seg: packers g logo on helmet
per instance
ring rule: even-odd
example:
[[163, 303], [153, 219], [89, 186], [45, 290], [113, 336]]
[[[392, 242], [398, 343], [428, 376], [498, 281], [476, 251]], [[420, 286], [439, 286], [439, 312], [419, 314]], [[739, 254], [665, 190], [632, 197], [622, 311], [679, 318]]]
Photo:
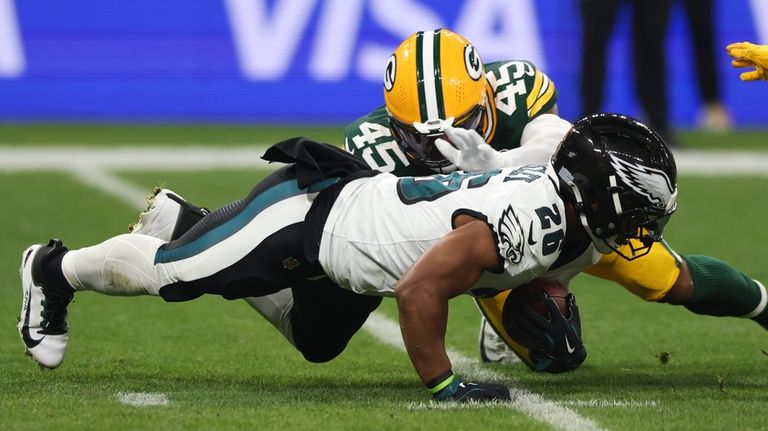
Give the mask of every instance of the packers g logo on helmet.
[[467, 71], [470, 77], [475, 81], [480, 79], [484, 71], [482, 62], [473, 45], [467, 45], [465, 48], [465, 63]]
[[397, 61], [396, 62], [396, 57], [393, 53], [389, 59], [385, 70], [384, 85], [386, 91], [391, 91], [393, 88], [395, 82]]
[[475, 47], [461, 36], [445, 29], [416, 32], [403, 41], [388, 60], [384, 80], [384, 98], [390, 121], [390, 128], [404, 152], [410, 157], [434, 169], [444, 170], [451, 165], [434, 146], [434, 140], [442, 136], [445, 128], [449, 126], [477, 129], [483, 128], [489, 88], [485, 75], [484, 65]]

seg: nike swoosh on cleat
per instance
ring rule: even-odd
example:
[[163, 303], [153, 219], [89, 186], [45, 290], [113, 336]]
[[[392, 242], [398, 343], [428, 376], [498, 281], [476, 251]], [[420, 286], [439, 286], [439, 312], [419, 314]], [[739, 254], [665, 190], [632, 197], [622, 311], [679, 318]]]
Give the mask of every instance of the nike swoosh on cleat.
[[573, 353], [575, 350], [575, 348], [571, 347], [569, 343], [568, 337], [566, 336], [565, 335], [566, 346], [568, 353]]
[[34, 348], [42, 342], [45, 337], [44, 335], [39, 339], [35, 339], [31, 337], [31, 335], [29, 331], [29, 327], [25, 325], [22, 328], [22, 337], [26, 347], [30, 349]]
[[[21, 338], [24, 342], [24, 345], [27, 346], [27, 350], [31, 349], [37, 346], [45, 338], [45, 334], [37, 340], [33, 338], [29, 331], [29, 315], [32, 292], [29, 291], [29, 289], [24, 289], [24, 307], [27, 310], [24, 314], [24, 323], [21, 327]], [[24, 264], [26, 264], [32, 252], [29, 252], [24, 258]]]
[[536, 245], [537, 241], [533, 240], [533, 222], [531, 222], [530, 225], [528, 235], [528, 239], [527, 241], [530, 246]]
[[30, 316], [30, 301], [31, 293], [29, 290], [25, 290], [24, 301], [26, 310], [24, 320], [24, 324], [22, 325], [21, 332], [22, 338], [27, 349], [31, 349], [37, 346], [45, 338], [45, 334], [39, 339], [34, 339], [30, 333], [28, 324]]

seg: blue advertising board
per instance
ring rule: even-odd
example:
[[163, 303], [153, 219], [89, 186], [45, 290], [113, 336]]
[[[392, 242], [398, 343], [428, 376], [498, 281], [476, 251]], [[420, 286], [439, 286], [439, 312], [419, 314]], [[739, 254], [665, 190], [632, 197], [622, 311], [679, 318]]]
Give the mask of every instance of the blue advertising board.
[[[163, 1], [135, 0], [128, 2], [85, 0], [0, 0], [0, 121], [234, 121], [238, 122], [340, 124], [348, 122], [382, 104], [382, 75], [387, 58], [400, 41], [416, 30], [444, 27], [460, 32], [476, 45], [484, 60], [529, 59], [553, 79], [560, 93], [559, 106], [563, 117], [571, 119], [579, 115], [580, 20], [577, 0], [235, 0]], [[741, 83], [722, 47], [731, 42], [746, 40], [768, 43], [768, 2], [761, 0], [715, 0], [717, 59], [723, 100], [739, 126], [768, 125], [768, 83]], [[689, 33], [680, 5], [674, 7], [667, 42], [669, 103], [673, 124], [682, 127], [693, 125], [701, 104], [697, 89]], [[609, 49], [605, 110], [641, 115], [634, 92], [634, 69], [631, 63], [630, 9], [621, 11]]]

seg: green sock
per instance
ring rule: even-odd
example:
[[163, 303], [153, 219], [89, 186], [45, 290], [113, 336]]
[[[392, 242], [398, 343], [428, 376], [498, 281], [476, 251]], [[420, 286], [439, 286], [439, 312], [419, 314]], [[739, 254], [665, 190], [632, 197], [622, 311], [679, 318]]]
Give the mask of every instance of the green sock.
[[765, 287], [745, 274], [724, 262], [711, 257], [696, 255], [692, 256], [683, 256], [690, 270], [693, 281], [693, 295], [691, 300], [685, 307], [697, 314], [717, 316], [747, 317], [755, 320], [768, 329], [768, 308], [766, 304], [768, 297]]

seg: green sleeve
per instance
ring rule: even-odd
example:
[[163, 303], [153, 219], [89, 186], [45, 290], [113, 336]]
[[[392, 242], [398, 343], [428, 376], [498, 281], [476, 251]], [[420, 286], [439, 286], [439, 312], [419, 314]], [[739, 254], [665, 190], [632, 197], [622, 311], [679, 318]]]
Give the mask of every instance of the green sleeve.
[[495, 133], [490, 144], [497, 149], [511, 149], [519, 147], [523, 129], [534, 118], [553, 109], [557, 103], [558, 94], [554, 84], [548, 76], [534, 66], [531, 62], [520, 60], [510, 60], [490, 63], [486, 65], [486, 75], [494, 97]]

